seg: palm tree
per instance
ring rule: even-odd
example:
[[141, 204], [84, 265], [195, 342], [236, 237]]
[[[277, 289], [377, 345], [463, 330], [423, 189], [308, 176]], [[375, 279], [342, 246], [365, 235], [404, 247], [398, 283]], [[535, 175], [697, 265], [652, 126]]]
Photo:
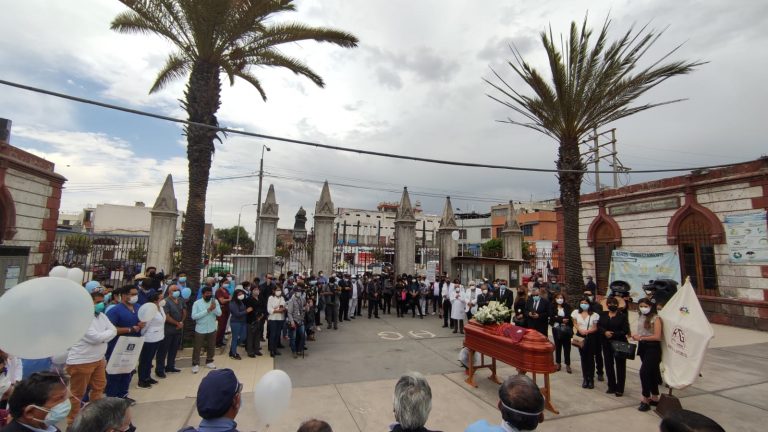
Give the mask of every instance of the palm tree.
[[[299, 59], [288, 56], [279, 50], [281, 45], [309, 40], [332, 43], [346, 48], [356, 47], [358, 40], [354, 35], [337, 29], [309, 26], [299, 23], [274, 22], [274, 17], [281, 13], [296, 11], [293, 0], [121, 0], [130, 10], [118, 14], [111, 23], [111, 28], [122, 33], [158, 34], [172, 43], [176, 50], [170, 54], [149, 93], [160, 90], [171, 81], [189, 76], [182, 107], [187, 111], [189, 121], [218, 127], [216, 114], [220, 105], [221, 82], [220, 75], [224, 72], [232, 85], [237, 76], [255, 87], [265, 102], [266, 94], [253, 70], [257, 66], [280, 67], [307, 78], [320, 87], [324, 86], [323, 79]], [[189, 181], [189, 193], [183, 235], [181, 268], [189, 271], [191, 286], [197, 286], [199, 279], [198, 269], [201, 263], [205, 218], [206, 195], [215, 139], [219, 138], [214, 129], [189, 124], [186, 128]]]
[[564, 219], [564, 253], [566, 284], [572, 299], [582, 293], [583, 280], [578, 227], [580, 188], [585, 168], [578, 145], [590, 132], [611, 122], [657, 106], [672, 103], [679, 100], [633, 105], [634, 100], [670, 77], [689, 73], [704, 62], [665, 61], [679, 46], [646, 67], [639, 67], [638, 62], [656, 42], [663, 32], [658, 33], [645, 27], [636, 32], [631, 28], [614, 42], [609, 44], [608, 34], [611, 21], [607, 18], [594, 45], [590, 46], [592, 34], [585, 19], [580, 29], [576, 22], [571, 22], [570, 37], [565, 46], [557, 47], [551, 29], [539, 34], [548, 57], [551, 83], [544, 79], [541, 73], [527, 63], [516, 48], [512, 46], [513, 60], [507, 63], [534, 94], [529, 96], [516, 89], [494, 71], [495, 81], [484, 80], [499, 93], [488, 96], [526, 118], [520, 121], [509, 118], [503, 122], [527, 127], [552, 137], [559, 143], [557, 162], [560, 198]]

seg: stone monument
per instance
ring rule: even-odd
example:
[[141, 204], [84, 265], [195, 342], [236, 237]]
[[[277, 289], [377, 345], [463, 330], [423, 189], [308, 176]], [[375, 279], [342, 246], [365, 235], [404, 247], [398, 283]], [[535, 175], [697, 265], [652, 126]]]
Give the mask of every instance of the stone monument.
[[453, 232], [458, 230], [450, 197], [446, 197], [446, 201], [440, 222], [438, 232], [439, 240], [440, 268], [441, 272], [445, 272], [450, 277], [454, 277], [454, 268], [451, 260], [458, 255], [458, 241], [453, 238]]
[[415, 233], [416, 220], [407, 189], [405, 186], [403, 192], [397, 211], [395, 221], [395, 274], [413, 274], [415, 271], [415, 263], [416, 231]]
[[335, 218], [334, 205], [331, 198], [328, 182], [325, 181], [321, 192], [320, 199], [316, 204], [314, 218], [314, 243], [312, 257], [312, 272], [316, 275], [319, 271], [323, 271], [327, 276], [332, 270], [334, 249], [334, 222]]
[[175, 196], [173, 185], [172, 176], [169, 174], [166, 179], [151, 211], [150, 234], [147, 255], [147, 264], [153, 266], [169, 275], [173, 270], [173, 263], [172, 254], [176, 238], [176, 228], [178, 215], [177, 202]]
[[306, 222], [307, 222], [306, 211], [301, 206], [295, 216], [295, 222], [293, 230], [293, 237], [294, 241], [298, 243], [307, 241], [307, 237]]
[[261, 213], [259, 216], [259, 230], [257, 254], [263, 256], [275, 256], [277, 225], [279, 218], [278, 214], [279, 208], [275, 196], [274, 186], [270, 184], [267, 194], [266, 199], [261, 208]]
[[509, 280], [510, 286], [517, 286], [520, 282], [522, 258], [522, 244], [523, 238], [522, 231], [516, 219], [517, 213], [511, 200], [508, 206], [506, 221], [501, 233], [503, 253], [503, 258], [517, 261], [517, 263], [510, 266], [509, 271]]

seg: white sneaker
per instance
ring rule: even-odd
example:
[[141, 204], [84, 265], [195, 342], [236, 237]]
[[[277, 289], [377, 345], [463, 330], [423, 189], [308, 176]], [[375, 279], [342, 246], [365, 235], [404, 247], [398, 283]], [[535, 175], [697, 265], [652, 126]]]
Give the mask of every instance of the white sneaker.
[[207, 363], [206, 366], [206, 368], [214, 370], [215, 368], [216, 370], [216, 367], [214, 363]]
[[192, 369], [192, 373], [195, 374], [197, 374], [198, 373], [200, 368], [199, 367], [198, 365], [193, 365]]

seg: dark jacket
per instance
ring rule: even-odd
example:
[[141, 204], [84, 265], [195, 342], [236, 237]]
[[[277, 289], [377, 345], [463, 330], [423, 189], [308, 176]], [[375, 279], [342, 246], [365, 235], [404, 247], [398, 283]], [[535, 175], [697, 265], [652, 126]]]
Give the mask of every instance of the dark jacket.
[[390, 431], [393, 432], [441, 432], [439, 431], [432, 431], [427, 429], [423, 427], [416, 429], [404, 429], [398, 422], [390, 426]]
[[242, 323], [246, 323], [247, 317], [245, 299], [241, 302], [236, 299], [229, 303], [230, 318], [231, 322]]
[[[26, 427], [18, 422], [17, 420], [13, 420], [4, 427], [0, 429], [0, 432], [31, 432], [31, 430]], [[57, 427], [55, 431], [60, 431]]]
[[[615, 317], [611, 318], [609, 316], [609, 312], [603, 312], [599, 314], [600, 318], [598, 322], [598, 333], [606, 340], [610, 341], [614, 340], [621, 341], [627, 341], [627, 338], [630, 334], [630, 329], [628, 315], [621, 310], [618, 310]], [[612, 338], [607, 338], [604, 333], [608, 331], [614, 332]]]
[[571, 315], [573, 308], [567, 303], [563, 303], [564, 316], [560, 317], [557, 312], [558, 310], [558, 305], [553, 302], [550, 308], [550, 325], [554, 327], [556, 323], [562, 326], [566, 326], [573, 327], [573, 323], [571, 320]]
[[260, 298], [254, 298], [250, 295], [244, 299], [245, 306], [253, 308], [253, 310], [249, 313], [247, 313], [246, 318], [247, 323], [251, 324], [266, 316], [266, 305], [261, 302]]
[[514, 304], [514, 290], [506, 287], [503, 296], [501, 293], [501, 288], [499, 288], [497, 295], [498, 301], [505, 305], [506, 307], [511, 309]]
[[[525, 312], [526, 326], [529, 328], [534, 329], [545, 335], [548, 335], [549, 318], [550, 310], [550, 302], [542, 297], [539, 301], [535, 310], [534, 307], [534, 300], [532, 296], [528, 298], [526, 303]], [[534, 312], [537, 313], [538, 317], [534, 318], [529, 315]]]

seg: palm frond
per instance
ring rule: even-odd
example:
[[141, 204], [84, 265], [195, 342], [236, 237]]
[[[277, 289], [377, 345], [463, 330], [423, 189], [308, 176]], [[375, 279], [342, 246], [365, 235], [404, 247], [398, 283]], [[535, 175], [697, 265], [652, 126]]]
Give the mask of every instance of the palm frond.
[[168, 58], [164, 66], [159, 73], [149, 93], [153, 93], [162, 89], [170, 82], [183, 77], [190, 71], [191, 65], [188, 59], [177, 53], [172, 53]]

